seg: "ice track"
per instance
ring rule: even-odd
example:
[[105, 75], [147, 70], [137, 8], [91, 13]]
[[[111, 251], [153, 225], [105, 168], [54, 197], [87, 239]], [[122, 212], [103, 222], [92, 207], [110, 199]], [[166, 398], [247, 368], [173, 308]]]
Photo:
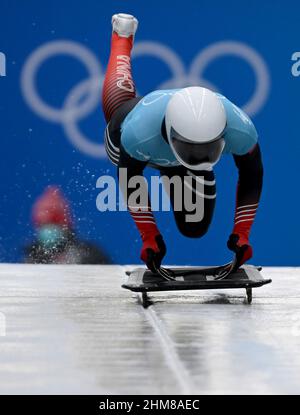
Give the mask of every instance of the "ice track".
[[133, 267], [109, 266], [59, 266], [9, 265], [1, 264], [0, 272], [0, 394], [54, 393], [59, 394], [227, 394], [300, 394], [300, 268], [263, 268], [264, 277], [273, 279], [273, 284], [253, 290], [253, 302], [251, 306], [244, 302], [245, 290], [153, 293], [154, 305], [145, 310], [139, 303], [136, 295], [120, 288], [124, 271]]

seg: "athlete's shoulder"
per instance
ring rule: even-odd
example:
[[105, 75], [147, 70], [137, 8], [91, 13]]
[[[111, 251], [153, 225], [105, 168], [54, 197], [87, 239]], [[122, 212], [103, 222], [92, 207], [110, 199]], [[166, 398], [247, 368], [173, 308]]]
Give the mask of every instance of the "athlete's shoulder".
[[227, 120], [227, 124], [225, 132], [225, 143], [226, 143], [223, 153], [232, 153], [238, 155], [242, 155], [247, 153], [257, 143], [258, 139], [258, 134], [253, 122], [249, 116], [240, 108], [223, 95], [217, 94], [221, 100], [224, 106], [226, 113]]
[[150, 153], [154, 147], [157, 147], [162, 139], [161, 132], [162, 123], [165, 115], [166, 107], [170, 99], [178, 89], [173, 89], [169, 90], [158, 90], [151, 92], [143, 97], [133, 109], [126, 117], [123, 122], [121, 128], [121, 142], [124, 148], [129, 155], [142, 161], [149, 160], [150, 158]]

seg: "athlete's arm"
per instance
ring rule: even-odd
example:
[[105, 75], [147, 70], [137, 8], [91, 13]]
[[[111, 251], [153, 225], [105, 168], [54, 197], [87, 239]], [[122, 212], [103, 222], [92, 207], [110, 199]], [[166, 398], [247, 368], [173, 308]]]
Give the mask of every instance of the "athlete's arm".
[[[121, 144], [120, 149], [120, 157], [118, 165], [118, 176], [121, 187], [126, 186], [126, 189], [121, 188], [123, 195], [127, 195], [126, 199], [127, 207], [140, 233], [143, 243], [141, 254], [141, 258], [152, 271], [155, 272], [155, 268], [159, 268], [162, 260], [166, 252], [166, 248], [162, 237], [156, 224], [155, 219], [151, 210], [151, 206], [148, 194], [147, 197], [147, 204], [144, 206], [134, 206], [130, 201], [130, 197], [136, 189], [134, 188], [128, 188], [128, 184], [131, 178], [135, 176], [143, 176], [143, 171], [147, 164], [147, 162], [137, 160], [128, 155]], [[122, 169], [126, 169], [127, 177], [125, 182], [120, 176], [122, 173]]]
[[235, 214], [233, 231], [228, 240], [228, 248], [236, 252], [240, 266], [242, 264], [252, 257], [252, 248], [249, 242], [249, 236], [252, 225], [255, 219], [256, 213], [258, 206], [262, 189], [263, 179], [263, 166], [259, 144], [256, 144], [253, 149], [244, 155], [233, 155], [235, 163], [238, 169], [238, 179]]

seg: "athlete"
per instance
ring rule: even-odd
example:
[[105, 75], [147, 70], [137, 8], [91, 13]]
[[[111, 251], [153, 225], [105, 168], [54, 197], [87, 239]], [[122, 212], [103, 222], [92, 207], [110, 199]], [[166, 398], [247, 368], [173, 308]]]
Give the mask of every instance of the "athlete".
[[[249, 235], [257, 210], [262, 188], [263, 169], [256, 128], [248, 116], [225, 97], [201, 86], [195, 86], [186, 88], [154, 91], [143, 97], [137, 97], [131, 70], [131, 53], [138, 24], [137, 18], [127, 14], [117, 14], [112, 17], [113, 27], [110, 56], [103, 88], [103, 109], [107, 124], [105, 135], [106, 150], [109, 158], [119, 168], [126, 168], [128, 180], [133, 176], [142, 175], [146, 165], [156, 168], [162, 176], [170, 178], [177, 176], [183, 179], [190, 176], [196, 203], [204, 203], [204, 216], [199, 222], [187, 222], [187, 213], [184, 207], [179, 211], [174, 208], [175, 192], [173, 186], [169, 193], [177, 227], [182, 234], [191, 238], [199, 238], [207, 232], [213, 216], [216, 197], [216, 187], [213, 167], [223, 154], [232, 154], [237, 167], [239, 176], [237, 188], [235, 213], [233, 230], [227, 243], [228, 248], [234, 252], [239, 267], [252, 257], [252, 248], [249, 241]], [[149, 201], [147, 205], [139, 208], [129, 205], [128, 208], [142, 238], [141, 258], [153, 272], [158, 270], [166, 253], [166, 247], [162, 236], [156, 224]], [[197, 190], [197, 181], [203, 185], [203, 193]], [[128, 188], [127, 203], [130, 193]]]

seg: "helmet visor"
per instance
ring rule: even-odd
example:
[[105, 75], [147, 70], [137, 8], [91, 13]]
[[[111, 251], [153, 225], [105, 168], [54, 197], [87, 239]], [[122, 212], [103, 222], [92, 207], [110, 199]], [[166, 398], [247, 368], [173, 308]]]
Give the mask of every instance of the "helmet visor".
[[224, 148], [225, 144], [223, 136], [221, 136], [209, 142], [203, 143], [194, 143], [187, 140], [179, 134], [171, 127], [170, 136], [171, 144], [179, 160], [192, 168], [198, 165], [206, 163], [213, 165], [217, 163], [219, 159]]

